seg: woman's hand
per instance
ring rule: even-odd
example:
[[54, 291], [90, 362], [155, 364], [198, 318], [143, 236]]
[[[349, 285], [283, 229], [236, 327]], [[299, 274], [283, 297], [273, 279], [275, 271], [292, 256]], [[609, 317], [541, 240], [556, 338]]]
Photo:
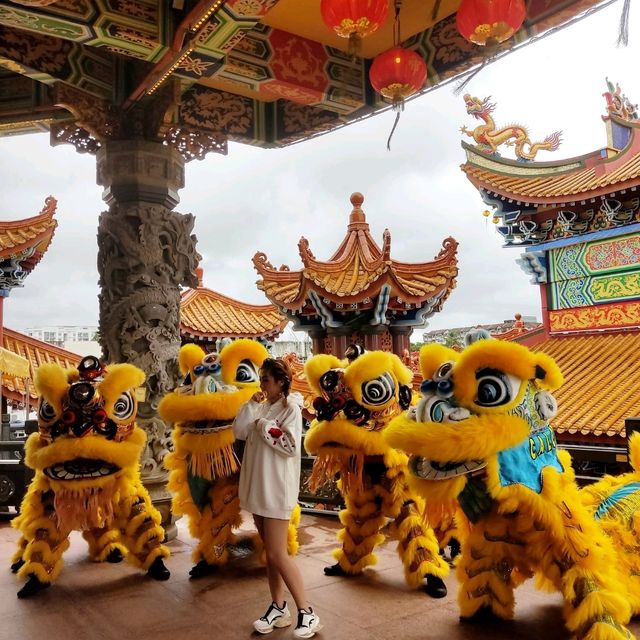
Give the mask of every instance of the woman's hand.
[[264, 394], [262, 391], [258, 391], [252, 395], [251, 400], [252, 400], [259, 403], [263, 402], [265, 398]]

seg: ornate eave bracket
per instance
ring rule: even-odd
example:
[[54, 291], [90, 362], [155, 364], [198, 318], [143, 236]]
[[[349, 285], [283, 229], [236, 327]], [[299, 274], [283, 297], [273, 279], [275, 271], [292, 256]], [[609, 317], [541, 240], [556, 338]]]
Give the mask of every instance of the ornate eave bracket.
[[73, 145], [78, 152], [95, 154], [108, 140], [140, 139], [161, 142], [176, 149], [186, 162], [196, 159], [203, 159], [207, 153], [213, 152], [226, 155], [228, 151], [226, 134], [188, 126], [173, 121], [176, 113], [175, 103], [176, 93], [171, 85], [157, 94], [149, 104], [139, 105], [125, 112], [101, 99], [66, 83], [59, 82], [54, 85], [54, 102], [56, 106], [64, 108], [71, 112], [75, 118], [75, 123], [51, 124], [51, 146], [68, 143]]
[[322, 328], [337, 328], [342, 326], [341, 322], [334, 319], [331, 309], [326, 305], [324, 303], [318, 294], [314, 290], [309, 290], [309, 298], [319, 316], [320, 316]]
[[388, 324], [388, 320], [386, 314], [389, 304], [391, 288], [388, 284], [384, 284], [381, 289], [377, 300], [373, 315], [370, 321], [370, 325], [375, 326]]
[[548, 282], [547, 269], [547, 263], [546, 256], [544, 251], [528, 251], [520, 255], [516, 262], [525, 273], [531, 276], [530, 282], [533, 284], [543, 284]]

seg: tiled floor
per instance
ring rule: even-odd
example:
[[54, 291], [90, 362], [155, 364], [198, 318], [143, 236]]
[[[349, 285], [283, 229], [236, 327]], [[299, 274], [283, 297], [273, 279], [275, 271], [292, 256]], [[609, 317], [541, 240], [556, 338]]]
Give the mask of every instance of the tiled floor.
[[[166, 562], [173, 574], [169, 582], [154, 582], [125, 563], [96, 565], [87, 561], [84, 540], [77, 534], [73, 534], [71, 547], [65, 555], [65, 568], [56, 584], [32, 600], [18, 600], [15, 595], [19, 585], [7, 567], [18, 536], [5, 519], [0, 524], [0, 556], [6, 567], [0, 574], [0, 640], [232, 640], [261, 637], [252, 632], [251, 622], [262, 613], [269, 599], [264, 570], [253, 556], [238, 557], [216, 574], [194, 581], [188, 579], [193, 541], [189, 536], [184, 519], [179, 522], [179, 536], [170, 545], [173, 556]], [[455, 598], [456, 582], [454, 576], [446, 580], [451, 594], [443, 600], [433, 600], [421, 591], [412, 591], [406, 587], [393, 541], [383, 545], [379, 552], [379, 564], [360, 577], [348, 579], [324, 576], [322, 568], [331, 561], [330, 551], [335, 545], [335, 535], [339, 525], [337, 518], [303, 515], [300, 530], [301, 547], [298, 559], [310, 597], [321, 617], [325, 629], [317, 636], [321, 640], [381, 640], [400, 638], [404, 640], [568, 640], [569, 636], [562, 623], [560, 597], [536, 592], [529, 583], [519, 589], [516, 621], [509, 623], [480, 626], [459, 623]], [[276, 631], [269, 636], [275, 640], [291, 637], [291, 628]], [[633, 623], [632, 630], [640, 634], [640, 623]]]

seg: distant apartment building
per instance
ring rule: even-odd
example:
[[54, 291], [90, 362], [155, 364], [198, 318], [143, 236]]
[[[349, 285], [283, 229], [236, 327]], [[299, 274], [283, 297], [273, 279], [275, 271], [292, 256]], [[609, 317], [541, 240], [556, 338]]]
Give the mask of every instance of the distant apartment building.
[[90, 355], [101, 356], [101, 349], [97, 341], [98, 326], [46, 326], [44, 327], [35, 327], [27, 328], [24, 333], [35, 338], [62, 348], [82, 356]]
[[88, 342], [95, 341], [98, 330], [98, 326], [48, 326], [44, 327], [37, 327], [27, 328], [24, 332], [28, 335], [48, 343], [63, 347], [65, 342]]

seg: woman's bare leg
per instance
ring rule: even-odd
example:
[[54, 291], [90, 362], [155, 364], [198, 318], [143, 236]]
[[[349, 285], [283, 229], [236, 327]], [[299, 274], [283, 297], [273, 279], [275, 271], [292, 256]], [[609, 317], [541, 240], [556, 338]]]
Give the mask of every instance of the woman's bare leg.
[[253, 517], [256, 528], [265, 548], [266, 558], [266, 569], [269, 587], [273, 602], [275, 602], [277, 606], [281, 607], [284, 601], [284, 583], [278, 571], [273, 568], [269, 561], [269, 555], [267, 549], [267, 544], [265, 540], [264, 525], [265, 517], [253, 514]]
[[309, 604], [306, 595], [302, 575], [294, 560], [287, 552], [287, 540], [289, 521], [263, 517], [262, 525], [263, 529], [261, 535], [264, 543], [266, 554], [269, 585], [273, 601], [279, 605], [284, 599], [284, 587], [285, 583], [293, 598], [298, 609], [308, 609]]

